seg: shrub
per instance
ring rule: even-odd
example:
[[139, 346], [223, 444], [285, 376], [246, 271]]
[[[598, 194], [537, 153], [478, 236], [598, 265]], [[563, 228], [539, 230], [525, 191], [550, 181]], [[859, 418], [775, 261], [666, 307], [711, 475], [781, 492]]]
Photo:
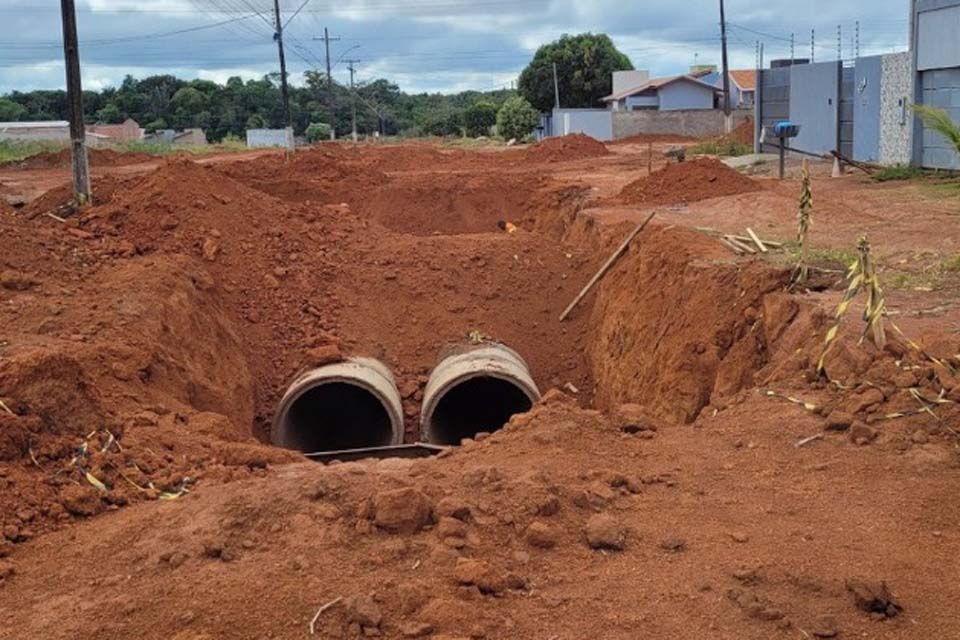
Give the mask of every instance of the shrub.
[[523, 139], [537, 127], [540, 118], [539, 114], [527, 100], [518, 96], [514, 96], [505, 102], [498, 113], [496, 122], [499, 135], [506, 139]]
[[332, 129], [330, 125], [326, 123], [311, 123], [306, 129], [305, 134], [308, 142], [313, 143], [323, 140], [329, 139]]
[[467, 136], [476, 137], [489, 135], [491, 128], [496, 124], [497, 116], [497, 106], [488, 101], [478, 101], [466, 109], [464, 113], [464, 124]]
[[723, 140], [719, 141], [707, 141], [699, 143], [688, 150], [690, 154], [713, 155], [727, 157], [736, 157], [749, 154], [753, 152], [753, 147], [733, 140]]
[[926, 105], [921, 105], [915, 104], [912, 108], [921, 118], [925, 126], [935, 131], [944, 137], [951, 147], [960, 155], [960, 127], [957, 123], [953, 122], [949, 114], [946, 110]]

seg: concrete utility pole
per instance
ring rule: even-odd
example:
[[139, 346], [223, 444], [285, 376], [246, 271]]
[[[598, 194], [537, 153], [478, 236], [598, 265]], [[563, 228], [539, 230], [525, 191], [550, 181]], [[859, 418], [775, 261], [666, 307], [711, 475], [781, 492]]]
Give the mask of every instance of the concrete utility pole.
[[795, 40], [794, 33], [791, 33], [790, 38], [790, 54], [791, 66], [795, 57]]
[[356, 70], [354, 65], [361, 61], [357, 59], [349, 59], [344, 62], [347, 62], [350, 73], [350, 86], [351, 96], [352, 118], [352, 140], [356, 143], [358, 139], [357, 122], [356, 97], [354, 79], [355, 70]]
[[815, 59], [815, 29], [811, 29], [810, 52], [810, 63], [814, 63]]
[[723, 94], [723, 109], [727, 120], [726, 125], [726, 129], [729, 134], [731, 127], [730, 116], [731, 112], [730, 97], [730, 81], [728, 63], [728, 57], [726, 27], [724, 0], [720, 0], [721, 37], [722, 51]]
[[283, 40], [283, 27], [280, 9], [279, 0], [274, 0], [275, 20], [276, 30], [274, 36], [278, 46], [281, 78], [281, 91], [284, 114], [287, 126], [292, 127], [292, 119], [289, 102], [289, 97]]
[[61, 7], [66, 73], [66, 83], [72, 155], [72, 165], [74, 196], [78, 207], [88, 203], [92, 196], [87, 153], [85, 145], [85, 133], [77, 30], [74, 0], [61, 0]]
[[[325, 44], [325, 52], [328, 92], [328, 104], [331, 116], [335, 122], [335, 99], [330, 52], [330, 41], [340, 41], [339, 37], [330, 38], [328, 29], [324, 26], [324, 35], [322, 39]], [[334, 123], [331, 123], [330, 139], [335, 140], [335, 130]]]
[[557, 66], [555, 62], [552, 64], [553, 72], [553, 79], [555, 98], [555, 109], [560, 110], [560, 103], [558, 83], [558, 79]]

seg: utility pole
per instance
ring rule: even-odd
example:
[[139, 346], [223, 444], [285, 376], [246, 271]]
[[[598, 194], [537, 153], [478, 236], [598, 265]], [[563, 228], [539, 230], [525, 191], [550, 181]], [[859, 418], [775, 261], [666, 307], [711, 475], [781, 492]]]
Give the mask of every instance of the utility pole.
[[795, 38], [794, 33], [791, 33], [790, 38], [790, 54], [791, 66], [795, 57]]
[[323, 40], [325, 44], [325, 52], [328, 92], [328, 104], [332, 120], [331, 124], [330, 139], [335, 140], [335, 102], [334, 85], [332, 76], [332, 72], [330, 52], [330, 41], [340, 41], [339, 37], [330, 38], [328, 28], [324, 26], [324, 33]]
[[859, 21], [855, 21], [855, 38], [854, 57], [859, 59], [860, 55], [860, 25]]
[[558, 79], [557, 66], [555, 62], [552, 64], [553, 72], [553, 79], [555, 98], [555, 109], [560, 110], [560, 103], [558, 83]]
[[[720, 0], [721, 37], [722, 51], [723, 94], [723, 105], [724, 113], [728, 121], [731, 113], [730, 100], [730, 82], [728, 64], [728, 58], [726, 28], [724, 0]], [[727, 121], [727, 129], [729, 133], [729, 123]]]
[[289, 102], [289, 97], [284, 49], [283, 42], [283, 27], [280, 9], [279, 0], [274, 0], [275, 20], [276, 30], [274, 36], [278, 46], [281, 80], [281, 93], [286, 126], [292, 127], [292, 120]]
[[74, 196], [78, 206], [83, 206], [90, 201], [92, 195], [87, 154], [85, 144], [85, 133], [77, 30], [74, 0], [61, 0], [62, 25], [64, 44], [67, 95], [72, 155], [72, 165]]
[[815, 29], [811, 29], [810, 52], [810, 62], [814, 64], [815, 58]]
[[842, 26], [838, 24], [837, 27], [837, 57], [838, 61], [842, 61]]
[[354, 65], [361, 61], [356, 59], [349, 59], [344, 62], [347, 62], [350, 73], [350, 87], [351, 95], [352, 117], [352, 140], [356, 143], [358, 139], [357, 124], [356, 98], [354, 81], [355, 67]]

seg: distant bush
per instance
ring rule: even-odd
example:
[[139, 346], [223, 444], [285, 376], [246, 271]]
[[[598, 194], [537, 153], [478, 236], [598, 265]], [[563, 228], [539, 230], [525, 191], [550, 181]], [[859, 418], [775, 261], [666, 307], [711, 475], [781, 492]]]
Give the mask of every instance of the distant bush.
[[496, 123], [497, 117], [497, 109], [496, 105], [488, 101], [477, 101], [465, 110], [464, 115], [464, 124], [467, 136], [472, 137], [488, 136], [491, 129]]
[[539, 123], [540, 118], [539, 114], [527, 100], [517, 95], [505, 101], [497, 115], [496, 123], [499, 135], [505, 139], [515, 139], [520, 140], [532, 133]]
[[458, 136], [462, 134], [463, 116], [463, 111], [451, 110], [437, 112], [430, 115], [424, 125], [424, 130], [428, 135], [441, 136]]
[[0, 140], [0, 164], [11, 162], [17, 162], [37, 154], [45, 152], [57, 152], [67, 147], [64, 143], [48, 141], [30, 141]]
[[309, 124], [305, 132], [308, 142], [313, 143], [323, 140], [329, 139], [332, 129], [330, 125], [326, 123], [318, 122]]

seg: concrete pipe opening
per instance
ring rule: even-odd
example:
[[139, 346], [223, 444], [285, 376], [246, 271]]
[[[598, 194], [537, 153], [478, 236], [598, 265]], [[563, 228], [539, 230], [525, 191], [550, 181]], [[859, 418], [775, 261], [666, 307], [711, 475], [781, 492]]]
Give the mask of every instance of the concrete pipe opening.
[[278, 446], [310, 453], [396, 445], [402, 443], [403, 427], [402, 403], [394, 379], [389, 370], [379, 361], [366, 358], [355, 358], [344, 362], [325, 366], [305, 372], [293, 382], [279, 404], [271, 430], [271, 441]]
[[528, 411], [540, 397], [540, 393], [530, 374], [527, 364], [516, 352], [501, 344], [490, 343], [481, 345], [455, 348], [433, 371], [425, 389], [421, 418], [421, 437], [425, 442], [442, 445], [457, 445], [465, 438], [473, 438], [477, 433], [496, 431], [506, 424], [513, 415]]

